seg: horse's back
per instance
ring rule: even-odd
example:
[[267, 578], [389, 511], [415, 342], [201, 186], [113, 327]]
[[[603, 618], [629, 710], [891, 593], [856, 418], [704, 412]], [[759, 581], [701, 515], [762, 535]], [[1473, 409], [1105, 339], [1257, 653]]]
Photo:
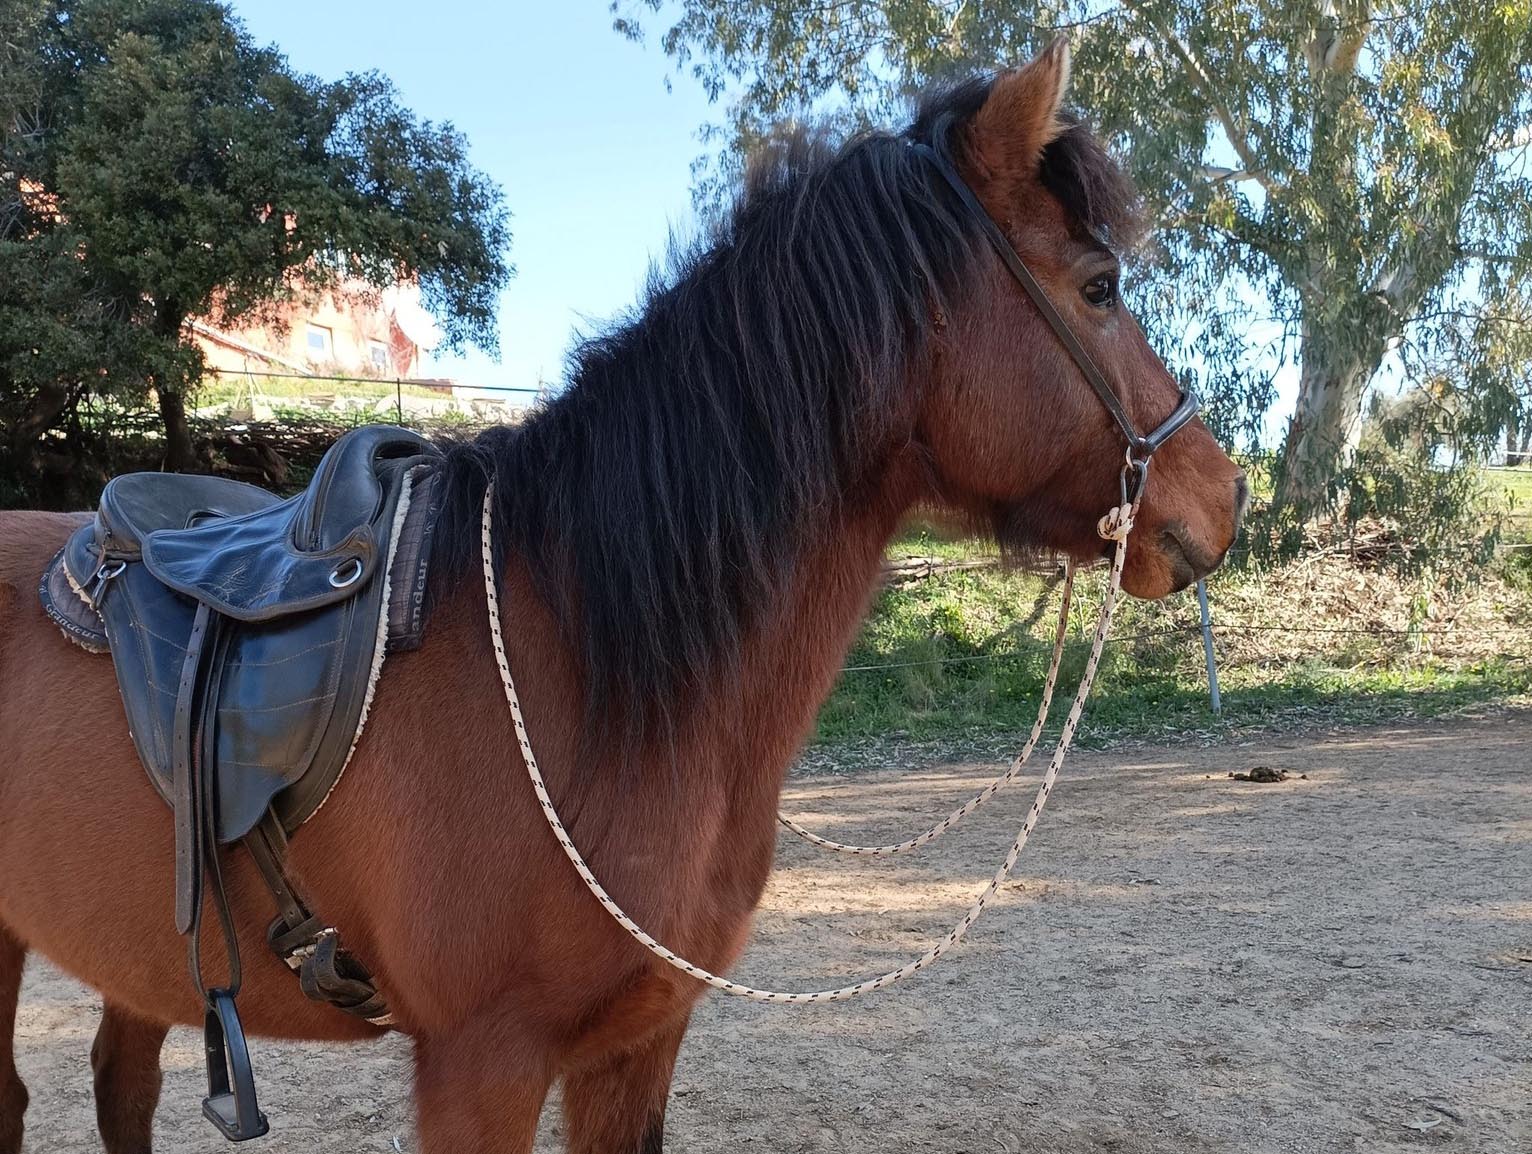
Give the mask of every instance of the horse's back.
[[66, 513], [24, 510], [0, 511], [0, 586], [9, 598], [22, 597], [35, 591], [45, 566], [74, 530], [91, 519], [91, 513]]
[[[43, 609], [37, 589], [46, 566], [76, 528], [90, 520], [90, 514], [23, 511], [0, 511], [0, 800], [17, 803], [18, 779], [27, 772], [46, 739], [62, 758], [74, 754], [76, 738], [101, 740], [122, 726], [111, 661], [107, 656], [89, 653], [69, 641]], [[6, 807], [0, 805], [0, 824], [4, 823]]]
[[0, 735], [4, 734], [17, 680], [27, 677], [40, 640], [62, 636], [44, 612], [37, 591], [44, 569], [76, 528], [90, 520], [92, 514], [22, 511], [0, 511]]
[[16, 677], [27, 676], [27, 656], [37, 643], [37, 637], [59, 632], [43, 611], [37, 592], [43, 571], [74, 530], [90, 520], [92, 514], [17, 510], [0, 512], [0, 730]]

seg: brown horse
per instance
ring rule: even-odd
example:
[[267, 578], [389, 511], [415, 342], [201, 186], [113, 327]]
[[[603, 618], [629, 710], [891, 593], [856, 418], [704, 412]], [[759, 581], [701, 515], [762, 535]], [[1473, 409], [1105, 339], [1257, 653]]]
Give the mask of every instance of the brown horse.
[[[1143, 429], [1176, 407], [1178, 388], [1117, 298], [1116, 261], [1107, 247], [1132, 225], [1129, 188], [1084, 129], [1060, 113], [1069, 59], [1060, 44], [1022, 68], [932, 95], [907, 133], [865, 135], [834, 150], [805, 138], [783, 142], [753, 170], [729, 223], [652, 291], [642, 311], [579, 350], [566, 394], [518, 430], [498, 430], [450, 453], [435, 559], [435, 602], [425, 647], [390, 659], [357, 757], [330, 802], [293, 840], [290, 863], [311, 901], [373, 971], [414, 1051], [418, 1130], [426, 1154], [527, 1152], [549, 1087], [562, 1079], [568, 1149], [585, 1154], [657, 1153], [674, 1062], [700, 987], [647, 956], [594, 902], [545, 828], [518, 756], [471, 564], [483, 487], [495, 475], [510, 655], [549, 788], [577, 843], [618, 901], [666, 944], [718, 972], [739, 956], [773, 859], [776, 805], [785, 772], [832, 684], [876, 580], [883, 548], [913, 504], [933, 502], [989, 525], [1005, 545], [1101, 556], [1096, 519], [1117, 502], [1123, 438], [1071, 359], [914, 142], [943, 137], [966, 177]], [[0, 1041], [0, 1154], [19, 1154], [26, 1096], [9, 1045], [24, 956], [33, 949], [103, 993], [106, 1007], [93, 1053], [99, 1125], [109, 1154], [148, 1151], [160, 1080], [159, 1049], [170, 1024], [201, 1022], [172, 915], [172, 818], [144, 776], [124, 721], [110, 661], [74, 649], [37, 606], [37, 576], [79, 518], [17, 512], [0, 517]], [[1123, 586], [1140, 597], [1165, 596], [1215, 567], [1234, 538], [1246, 496], [1243, 477], [1198, 423], [1160, 451], [1131, 545]], [[378, 1031], [303, 998], [275, 957], [250, 949], [241, 1008], [251, 1033], [293, 1039], [364, 1040]], [[225, 875], [242, 938], [257, 941], [272, 911], [245, 851], [230, 850]]]

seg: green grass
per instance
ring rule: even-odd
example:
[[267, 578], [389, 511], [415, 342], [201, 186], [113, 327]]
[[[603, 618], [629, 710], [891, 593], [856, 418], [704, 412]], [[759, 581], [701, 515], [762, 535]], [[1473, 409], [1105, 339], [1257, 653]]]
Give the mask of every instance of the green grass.
[[[1211, 586], [1224, 714], [1215, 718], [1210, 709], [1195, 599], [1189, 591], [1155, 604], [1127, 601], [1119, 612], [1081, 732], [1085, 744], [1141, 739], [1216, 738], [1275, 728], [1331, 727], [1449, 713], [1483, 704], [1532, 700], [1532, 587], [1514, 580], [1418, 591], [1395, 579], [1309, 558], [1284, 571], [1219, 573]], [[1058, 603], [1055, 582], [1029, 574], [985, 570], [941, 574], [880, 594], [817, 725], [820, 744], [902, 741], [967, 744], [1024, 733], [1032, 723], [1047, 667]], [[1100, 593], [1100, 573], [1082, 577], [1054, 711], [1056, 729], [1083, 668]], [[1313, 629], [1425, 630], [1412, 636], [1299, 633], [1284, 625], [1300, 622]]]
[[343, 381], [256, 376], [253, 380], [231, 374], [210, 375], [199, 387], [196, 394], [196, 404], [199, 410], [226, 408], [238, 401], [249, 403], [253, 392], [256, 399], [279, 409], [285, 407], [282, 402], [314, 401], [323, 398], [346, 398], [376, 402], [392, 400], [402, 391], [403, 396], [440, 399], [443, 394], [421, 386], [405, 384], [398, 386], [391, 380], [350, 379]]
[[1488, 470], [1489, 476], [1495, 484], [1516, 498], [1518, 504], [1532, 506], [1532, 467], [1519, 467], [1517, 468], [1496, 468]]
[[1490, 484], [1508, 497], [1511, 506], [1508, 524], [1510, 531], [1507, 535], [1510, 540], [1517, 541], [1532, 540], [1532, 467], [1490, 469], [1486, 471]]
[[963, 560], [976, 554], [993, 551], [966, 537], [960, 532], [935, 520], [918, 517], [909, 522], [904, 532], [891, 543], [887, 552], [890, 559], [900, 559], [916, 557], [932, 557], [944, 560]]

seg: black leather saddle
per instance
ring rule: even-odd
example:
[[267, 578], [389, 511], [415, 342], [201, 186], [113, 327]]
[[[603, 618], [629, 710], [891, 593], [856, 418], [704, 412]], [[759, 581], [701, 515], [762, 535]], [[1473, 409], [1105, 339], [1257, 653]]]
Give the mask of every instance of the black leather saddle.
[[[40, 591], [45, 608], [70, 638], [90, 649], [110, 649], [133, 740], [155, 788], [176, 813], [176, 926], [191, 937], [194, 971], [201, 982], [196, 950], [205, 879], [224, 917], [234, 977], [228, 990], [208, 991], [208, 1038], [228, 1055], [210, 1064], [209, 1118], [235, 1141], [266, 1132], [247, 1073], [238, 1068], [244, 1041], [232, 1003], [238, 984], [237, 944], [223, 906], [218, 846], [244, 839], [257, 859], [283, 913], [269, 935], [274, 947], [305, 980], [305, 991], [377, 1022], [387, 1012], [360, 966], [348, 960], [287, 883], [280, 866], [286, 838], [323, 805], [357, 746], [386, 651], [419, 645], [438, 450], [420, 436], [392, 426], [370, 426], [344, 434], [322, 459], [307, 490], [287, 501], [253, 486], [213, 477], [142, 473], [117, 477], [105, 488], [95, 520], [78, 530], [45, 572]], [[330, 972], [302, 974], [318, 955]]]

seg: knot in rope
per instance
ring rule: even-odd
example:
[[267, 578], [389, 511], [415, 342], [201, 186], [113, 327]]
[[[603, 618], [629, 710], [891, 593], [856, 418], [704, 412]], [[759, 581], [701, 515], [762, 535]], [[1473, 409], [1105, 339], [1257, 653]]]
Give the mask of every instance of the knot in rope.
[[1114, 508], [1098, 520], [1098, 535], [1103, 539], [1123, 543], [1133, 528], [1136, 509], [1135, 504], [1124, 504]]

